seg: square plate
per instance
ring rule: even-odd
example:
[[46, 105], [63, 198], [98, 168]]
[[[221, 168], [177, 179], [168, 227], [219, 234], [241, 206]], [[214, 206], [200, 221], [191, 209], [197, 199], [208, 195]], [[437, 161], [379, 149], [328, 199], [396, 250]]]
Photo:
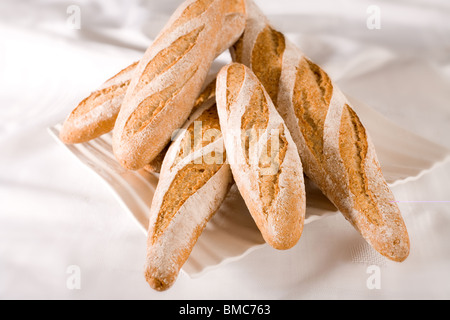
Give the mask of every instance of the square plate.
[[[348, 98], [372, 138], [386, 179], [391, 187], [416, 179], [430, 170], [435, 166], [450, 159], [449, 150], [399, 127], [374, 110], [359, 101]], [[197, 277], [210, 270], [228, 262], [235, 261], [264, 245], [265, 243], [237, 189], [234, 185], [221, 207], [208, 224], [198, 241], [182, 270], [191, 277]], [[64, 145], [59, 138], [61, 123], [49, 128], [50, 134], [75, 157], [98, 175], [115, 196], [119, 203], [137, 223], [143, 232], [147, 233], [149, 213], [154, 192], [158, 182], [158, 175], [149, 173], [144, 170], [130, 171], [121, 167], [115, 159], [112, 151], [111, 134], [107, 134], [89, 142], [75, 145]], [[306, 178], [307, 206], [305, 225], [339, 212], [331, 203], [310, 180]]]

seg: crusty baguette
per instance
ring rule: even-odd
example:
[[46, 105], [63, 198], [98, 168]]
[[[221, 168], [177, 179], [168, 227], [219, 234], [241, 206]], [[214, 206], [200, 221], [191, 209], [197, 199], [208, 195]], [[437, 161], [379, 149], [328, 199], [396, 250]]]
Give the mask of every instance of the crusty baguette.
[[[124, 98], [135, 70], [139, 62], [135, 62], [104, 83], [102, 86], [81, 102], [71, 113], [64, 122], [60, 135], [61, 141], [67, 144], [83, 143], [89, 141], [113, 130], [118, 115]], [[222, 41], [219, 41], [216, 51], [216, 57], [225, 51], [237, 41], [242, 32], [242, 26], [245, 20], [243, 1], [232, 1], [227, 6], [227, 10], [222, 37]], [[157, 161], [156, 166], [147, 167], [153, 172], [158, 168]]]
[[265, 241], [275, 249], [284, 250], [291, 248], [298, 242], [302, 234], [305, 216], [305, 189], [302, 165], [296, 146], [283, 120], [275, 108], [263, 86], [250, 69], [241, 64], [234, 63], [224, 67], [219, 73], [217, 78], [216, 93], [220, 122], [230, 165], [238, 188]]
[[264, 85], [286, 123], [297, 145], [303, 164], [305, 173], [337, 207], [346, 218], [379, 253], [394, 261], [404, 261], [409, 254], [410, 248], [409, 236], [399, 208], [383, 176], [374, 146], [367, 131], [344, 95], [323, 70], [309, 59], [281, 33], [275, 30], [261, 11], [252, 0], [247, 0], [248, 19], [245, 33], [232, 49], [233, 59], [250, 67]]
[[153, 159], [151, 163], [147, 164], [143, 169], [149, 173], [160, 173], [162, 165], [163, 162], [168, 149], [170, 145], [171, 144], [167, 145], [165, 149], [160, 153], [158, 155], [155, 159]]
[[[186, 0], [172, 16], [167, 25], [149, 48], [138, 65], [125, 97], [113, 131], [113, 149], [116, 157], [120, 164], [127, 169], [136, 170], [142, 168], [156, 157], [170, 141], [172, 133], [184, 124], [190, 114], [196, 99], [208, 74], [211, 65], [218, 53], [217, 49], [223, 50], [229, 43], [229, 38], [223, 37], [232, 31], [236, 39], [241, 35], [245, 26], [245, 9], [244, 0]], [[234, 12], [233, 22], [235, 27], [226, 26], [226, 17]]]
[[135, 62], [104, 83], [101, 87], [86, 98], [71, 112], [64, 122], [60, 134], [60, 138], [63, 143], [70, 144], [83, 143], [89, 141], [109, 132], [112, 131], [124, 97], [138, 62]]
[[176, 280], [180, 270], [188, 258], [200, 235], [225, 198], [233, 181], [230, 168], [226, 161], [226, 155], [214, 98], [205, 101], [190, 118], [171, 145], [163, 162], [159, 183], [155, 192], [151, 208], [145, 276], [147, 281], [153, 289], [160, 291], [166, 290], [171, 287]]
[[[215, 99], [215, 95], [216, 79], [207, 84], [205, 88], [199, 96], [194, 104], [190, 117], [188, 120], [189, 122], [191, 117], [195, 115], [195, 113], [199, 108], [203, 106], [205, 102], [211, 99]], [[160, 173], [163, 161], [170, 145], [170, 142], [164, 149], [152, 162], [145, 166], [143, 169], [150, 173]]]

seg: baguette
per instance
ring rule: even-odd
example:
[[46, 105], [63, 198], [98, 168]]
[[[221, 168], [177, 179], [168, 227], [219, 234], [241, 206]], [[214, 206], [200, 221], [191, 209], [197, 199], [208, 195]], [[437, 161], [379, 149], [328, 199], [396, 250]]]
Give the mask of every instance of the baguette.
[[[209, 83], [205, 88], [197, 99], [194, 105], [190, 118], [195, 115], [195, 113], [199, 108], [203, 106], [205, 102], [211, 99], [215, 99], [215, 87], [216, 83], [215, 79]], [[161, 167], [166, 154], [170, 144], [168, 144], [161, 153], [159, 153], [157, 157], [150, 163], [144, 167], [144, 171], [145, 170], [150, 173], [160, 173]]]
[[153, 289], [163, 291], [171, 287], [176, 280], [180, 270], [188, 258], [200, 235], [225, 198], [233, 181], [230, 168], [226, 161], [226, 155], [214, 98], [207, 100], [190, 118], [171, 145], [163, 162], [159, 183], [155, 192], [151, 208], [145, 274], [146, 280]]
[[299, 241], [303, 230], [306, 204], [304, 179], [301, 161], [295, 144], [283, 120], [276, 110], [269, 96], [262, 85], [250, 69], [241, 64], [234, 63], [224, 67], [218, 74], [216, 93], [220, 122], [230, 165], [237, 186], [257, 226], [266, 242], [275, 249], [284, 250], [291, 248]]
[[[60, 134], [60, 138], [63, 143], [70, 144], [84, 143], [96, 138], [113, 130], [118, 115], [124, 98], [132, 78], [134, 72], [139, 62], [135, 62], [104, 83], [104, 84], [81, 102], [70, 114], [65, 120]], [[239, 8], [239, 5], [243, 6], [243, 2], [233, 1], [233, 4], [228, 6], [226, 14], [222, 39], [218, 44], [216, 52], [216, 57], [225, 51], [236, 42], [242, 32], [242, 26], [245, 20], [245, 7]], [[155, 166], [146, 167], [153, 171], [161, 166]]]
[[63, 143], [68, 144], [74, 144], [87, 142], [113, 130], [117, 116], [119, 112], [126, 92], [138, 62], [135, 62], [104, 83], [101, 87], [86, 98], [71, 112], [64, 122], [60, 134], [60, 138]]
[[[218, 53], [239, 38], [245, 28], [245, 0], [188, 0], [183, 3], [172, 16], [167, 25], [147, 51], [138, 65], [126, 94], [113, 131], [113, 148], [116, 158], [123, 167], [132, 170], [138, 170], [153, 160], [169, 142], [173, 131], [181, 127], [190, 115], [196, 99], [208, 74], [211, 65]], [[226, 15], [232, 16], [233, 26], [226, 25]]]
[[248, 17], [246, 31], [232, 49], [233, 60], [244, 64], [251, 68], [264, 85], [286, 123], [298, 148], [306, 175], [317, 184], [324, 194], [329, 198], [345, 217], [361, 234], [373, 248], [386, 257], [394, 261], [402, 262], [409, 256], [410, 244], [408, 233], [400, 211], [393, 194], [383, 176], [374, 146], [366, 129], [344, 95], [325, 72], [307, 57], [281, 33], [274, 29], [260, 10], [252, 0], [247, 0]]
[[148, 164], [143, 168], [146, 172], [151, 173], [160, 173], [162, 165], [163, 162], [168, 149], [170, 145], [169, 145], [159, 154], [158, 155], [152, 162]]

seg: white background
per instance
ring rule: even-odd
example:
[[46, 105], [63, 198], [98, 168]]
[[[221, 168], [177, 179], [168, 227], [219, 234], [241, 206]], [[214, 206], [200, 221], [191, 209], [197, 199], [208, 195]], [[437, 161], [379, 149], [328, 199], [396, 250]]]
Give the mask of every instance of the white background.
[[[218, 268], [198, 279], [190, 279], [182, 274], [172, 289], [163, 293], [154, 292], [147, 285], [143, 276], [146, 238], [131, 218], [123, 211], [98, 177], [86, 169], [51, 138], [45, 129], [64, 119], [76, 104], [107, 79], [132, 62], [138, 60], [181, 1], [177, 0], [31, 1], [1, 0], [0, 5], [0, 299], [450, 299], [450, 203], [402, 203], [401, 207], [412, 241], [411, 257], [403, 264], [389, 262], [371, 250], [347, 222], [339, 215], [324, 219], [307, 226], [299, 244], [292, 250], [279, 252], [267, 247], [257, 250], [241, 260]], [[256, 0], [276, 28], [283, 32], [314, 60], [324, 67], [343, 91], [368, 104], [401, 126], [450, 149], [450, 3], [446, 0], [318, 0]], [[450, 164], [446, 162], [416, 181], [393, 189], [398, 201], [450, 201]], [[368, 8], [376, 4], [381, 10], [381, 30], [367, 29]], [[81, 269], [81, 290], [71, 290], [67, 288], [68, 268], [73, 265]], [[380, 267], [381, 289], [369, 290], [367, 268], [372, 265]], [[78, 5], [81, 15], [81, 30], [70, 29], [67, 10], [72, 5]]]

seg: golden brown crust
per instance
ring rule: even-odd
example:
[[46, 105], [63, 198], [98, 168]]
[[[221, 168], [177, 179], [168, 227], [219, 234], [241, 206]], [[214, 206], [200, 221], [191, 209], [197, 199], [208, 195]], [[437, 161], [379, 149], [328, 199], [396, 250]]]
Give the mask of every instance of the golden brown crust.
[[149, 62], [141, 76], [135, 90], [140, 91], [158, 76], [165, 72], [187, 54], [194, 46], [200, 33], [205, 28], [202, 26], [179, 38], [175, 41], [167, 48], [161, 51]]
[[[375, 249], [393, 261], [402, 262], [409, 256], [410, 244], [407, 230], [398, 207], [382, 175], [380, 165], [370, 157], [370, 151], [374, 149], [368, 143], [368, 138], [366, 130], [354, 110], [347, 103], [343, 110], [340, 130], [339, 149], [348, 178], [348, 187], [353, 198], [354, 208], [361, 216], [349, 221], [362, 233]], [[386, 195], [383, 201], [377, 199]]]
[[225, 4], [225, 10], [227, 13], [228, 14], [234, 14], [238, 13], [241, 14], [246, 12], [246, 9], [245, 0], [228, 0]]
[[165, 196], [159, 212], [158, 219], [154, 228], [152, 241], [155, 242], [159, 236], [163, 233], [170, 223], [174, 216], [180, 209], [185, 202], [219, 171], [223, 164], [214, 164], [210, 165], [205, 163], [199, 164], [192, 163], [185, 166], [180, 170], [177, 173]]
[[348, 175], [350, 183], [349, 185], [350, 191], [355, 197], [355, 206], [358, 211], [367, 216], [370, 222], [379, 226], [382, 222], [379, 210], [374, 200], [374, 195], [368, 186], [368, 179], [366, 174], [365, 161], [367, 156], [368, 148], [366, 131], [355, 112], [347, 104], [343, 112], [340, 130], [340, 139], [339, 143], [341, 156]]
[[236, 65], [232, 65], [228, 70], [227, 79], [227, 107], [228, 107], [235, 102], [242, 86], [245, 76], [245, 70], [243, 66]]
[[[238, 5], [231, 5], [225, 0], [214, 0], [208, 1], [198, 0], [184, 3], [170, 21], [168, 25], [149, 48], [141, 61], [125, 98], [114, 129], [113, 142], [114, 154], [121, 165], [127, 169], [138, 170], [153, 160], [170, 140], [172, 133], [183, 125], [190, 115], [212, 62], [217, 55], [218, 48], [223, 48], [224, 44], [241, 34], [244, 27], [245, 21], [237, 24], [240, 28], [235, 27], [231, 28], [225, 25], [227, 16], [234, 13], [227, 11], [233, 8], [244, 9]], [[246, 14], [243, 12], [234, 12], [238, 17]]]
[[192, 112], [193, 113], [195, 113], [206, 101], [215, 97], [216, 81], [215, 79], [209, 83], [199, 96], [195, 102]]
[[[76, 107], [65, 121], [60, 134], [60, 138], [63, 143], [70, 144], [84, 143], [96, 138], [113, 130], [117, 116], [120, 110], [120, 107], [131, 80], [131, 76], [138, 63], [137, 61], [120, 72], [106, 82], [103, 88], [96, 91], [86, 98]], [[116, 80], [120, 80], [117, 84]], [[100, 110], [102, 108], [105, 110]]]
[[[185, 125], [182, 132], [172, 144], [165, 158], [161, 172], [160, 179], [152, 204], [150, 225], [148, 235], [147, 260], [145, 274], [147, 281], [154, 290], [163, 291], [171, 287], [176, 280], [180, 270], [188, 258], [200, 235], [213, 215], [217, 210], [228, 192], [232, 182], [231, 170], [226, 162], [226, 155], [223, 145], [223, 139], [219, 129], [220, 125], [216, 106], [207, 100], [203, 104]], [[198, 140], [192, 136], [196, 124], [202, 124], [202, 132], [195, 132], [203, 138], [209, 130], [219, 131], [214, 140], [202, 139], [183, 152], [184, 142]], [[210, 163], [207, 159], [207, 153], [219, 153], [216, 158], [221, 160]]]
[[279, 80], [281, 76], [282, 66], [282, 55], [285, 49], [285, 39], [284, 35], [268, 26], [258, 35], [253, 52], [255, 53], [252, 57], [252, 69], [263, 84], [273, 102], [277, 102], [279, 87]]
[[[252, 71], [241, 64], [233, 63], [223, 68], [219, 73], [216, 92], [219, 115], [229, 160], [237, 186], [254, 220], [266, 242], [275, 249], [286, 250], [293, 247], [300, 239], [303, 229], [305, 209], [305, 195], [302, 164], [296, 146], [283, 120], [276, 110], [267, 92]], [[240, 75], [243, 70], [244, 76]]]
[[196, 18], [203, 14], [212, 4], [215, 0], [199, 0], [194, 2], [185, 8], [182, 13], [180, 17], [171, 25], [170, 30], [173, 30], [187, 23], [191, 20]]
[[[180, 143], [179, 152], [173, 162], [172, 167], [174, 167], [182, 160], [190, 154], [203, 148], [221, 136], [220, 125], [218, 118], [216, 105], [214, 104], [211, 108], [203, 112], [201, 116], [194, 121], [186, 130], [184, 137]], [[220, 163], [224, 163], [227, 158], [223, 158]], [[221, 155], [217, 155], [218, 158]]]
[[373, 145], [367, 132], [357, 115], [338, 88], [334, 85], [325, 71], [311, 61], [281, 34], [270, 26], [268, 21], [252, 0], [247, 1], [249, 16], [245, 33], [233, 48], [234, 61], [247, 63], [270, 92], [276, 106], [285, 120], [295, 140], [302, 159], [306, 175], [320, 187], [346, 218], [379, 253], [394, 261], [404, 261], [409, 254], [409, 237], [399, 209], [392, 194], [382, 174]]
[[[266, 130], [269, 122], [268, 102], [264, 94], [264, 90], [262, 87], [258, 87], [253, 93], [248, 106], [245, 111], [242, 117], [241, 122], [241, 132], [243, 132], [242, 138], [242, 143], [244, 147], [245, 157], [248, 164], [249, 162], [249, 158], [250, 148], [256, 144], [259, 139], [262, 132]], [[230, 108], [230, 104], [226, 106]], [[230, 72], [232, 69], [230, 66]]]
[[[259, 178], [260, 183], [259, 187], [260, 193], [260, 198], [263, 205], [265, 215], [269, 215], [272, 210], [277, 197], [278, 197], [280, 190], [279, 181], [281, 172], [279, 169], [283, 165], [288, 147], [288, 143], [284, 131], [284, 126], [280, 125], [278, 129], [279, 133], [276, 146], [272, 146], [273, 139], [269, 139], [267, 149], [262, 155], [258, 164], [260, 169]], [[265, 171], [273, 169], [276, 168], [276, 174], [263, 174]]]
[[[80, 103], [73, 111], [64, 123], [60, 137], [64, 143], [70, 144], [87, 142], [113, 130], [124, 98], [134, 72], [139, 62], [135, 62], [110, 79], [101, 87]], [[177, 54], [177, 47], [184, 48], [186, 54], [191, 48], [200, 30], [195, 30], [186, 38], [182, 37], [172, 46], [163, 50], [148, 64], [140, 82], [139, 88], [145, 87], [152, 79], [163, 73], [180, 59], [183, 54]], [[243, 30], [245, 22], [245, 0], [234, 0], [224, 2], [225, 23], [217, 49], [216, 56], [227, 49], [238, 39]], [[214, 0], [197, 0], [188, 5], [170, 27], [163, 30], [159, 38], [169, 36], [173, 30], [200, 16], [213, 4]]]
[[298, 70], [295, 83], [293, 98], [294, 110], [299, 123], [299, 128], [301, 128], [303, 136], [308, 137], [306, 141], [309, 148], [319, 162], [324, 164], [324, 150], [323, 146], [324, 128], [329, 106], [330, 105], [333, 88], [331, 81], [325, 72], [316, 65], [307, 59], [302, 59], [297, 69]]
[[163, 161], [170, 145], [169, 143], [164, 149], [153, 161], [144, 167], [144, 170], [150, 173], [160, 173]]
[[[192, 117], [197, 110], [205, 104], [209, 99], [214, 99], [215, 95], [215, 91], [216, 83], [215, 79], [209, 83], [202, 92], [197, 99], [191, 114]], [[213, 117], [218, 117], [216, 108], [211, 108], [203, 113], [198, 120], [203, 123], [202, 130], [202, 137], [206, 130], [216, 129], [220, 133], [220, 127], [218, 122], [210, 121], [204, 121], [208, 114]], [[144, 167], [144, 171], [145, 170], [150, 173], [160, 173], [163, 161], [168, 150], [170, 146], [170, 142], [159, 155], [149, 164]], [[180, 154], [178, 160], [175, 160], [174, 165], [181, 159], [187, 155], [186, 151], [187, 152], [191, 152], [192, 150], [191, 146], [193, 146], [195, 142], [193, 141], [186, 141], [183, 146], [180, 150]], [[186, 139], [193, 140], [194, 125], [192, 125], [187, 129], [192, 133], [186, 137]], [[209, 127], [210, 124], [212, 126], [217, 125], [214, 127]], [[194, 147], [196, 150], [199, 146]]]
[[182, 76], [181, 80], [154, 94], [142, 101], [128, 119], [125, 125], [124, 132], [125, 137], [132, 138], [133, 135], [146, 128], [151, 123], [161, 110], [163, 110], [166, 106], [184, 87], [192, 78], [196, 73], [199, 67], [195, 66]]

